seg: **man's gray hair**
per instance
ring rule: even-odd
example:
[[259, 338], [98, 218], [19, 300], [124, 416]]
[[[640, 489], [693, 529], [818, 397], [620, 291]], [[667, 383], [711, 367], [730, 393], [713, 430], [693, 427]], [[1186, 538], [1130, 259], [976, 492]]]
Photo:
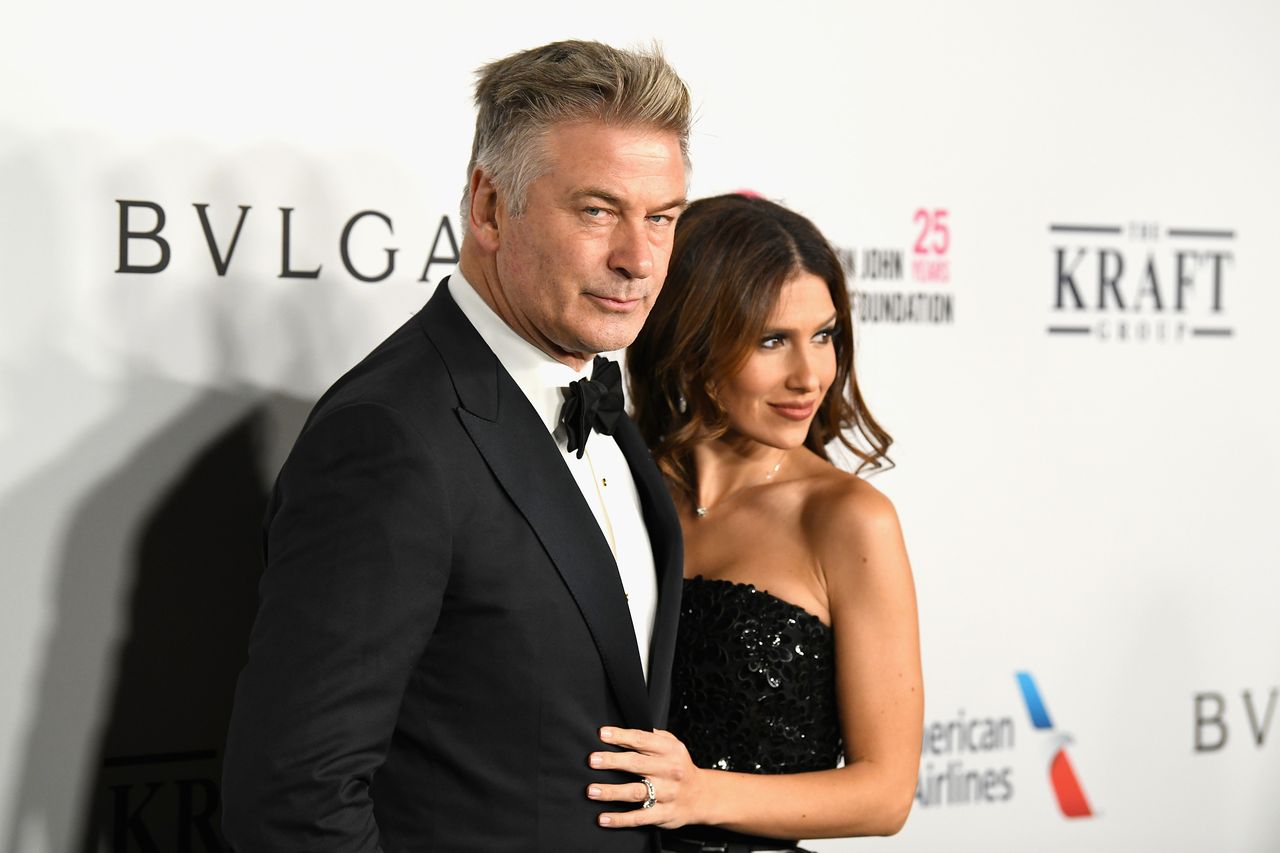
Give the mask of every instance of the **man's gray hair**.
[[543, 173], [547, 165], [544, 136], [554, 124], [591, 120], [624, 127], [647, 127], [676, 134], [687, 171], [691, 111], [689, 91], [655, 45], [647, 51], [620, 50], [596, 41], [560, 41], [509, 56], [479, 68], [475, 99], [478, 110], [474, 140], [461, 207], [464, 232], [469, 218], [471, 176], [478, 165], [505, 197], [509, 213], [522, 214], [529, 184]]

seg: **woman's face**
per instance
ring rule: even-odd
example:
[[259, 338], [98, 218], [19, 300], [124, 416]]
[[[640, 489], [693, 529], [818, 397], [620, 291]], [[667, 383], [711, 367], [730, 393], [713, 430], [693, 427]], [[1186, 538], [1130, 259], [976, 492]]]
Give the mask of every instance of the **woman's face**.
[[792, 448], [803, 444], [812, 421], [836, 374], [836, 356], [833, 337], [836, 321], [836, 312], [826, 282], [812, 273], [801, 272], [786, 283], [770, 316], [763, 336], [740, 371], [718, 387], [729, 418], [730, 433], [776, 448]]

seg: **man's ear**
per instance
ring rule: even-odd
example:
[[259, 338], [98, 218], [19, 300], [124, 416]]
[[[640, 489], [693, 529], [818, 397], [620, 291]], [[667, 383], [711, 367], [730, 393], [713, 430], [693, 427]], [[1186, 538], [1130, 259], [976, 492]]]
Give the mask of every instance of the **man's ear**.
[[499, 237], [498, 214], [500, 201], [498, 192], [491, 180], [481, 167], [476, 166], [473, 170], [470, 181], [470, 206], [468, 220], [469, 231], [483, 249], [490, 253], [496, 252], [500, 242]]

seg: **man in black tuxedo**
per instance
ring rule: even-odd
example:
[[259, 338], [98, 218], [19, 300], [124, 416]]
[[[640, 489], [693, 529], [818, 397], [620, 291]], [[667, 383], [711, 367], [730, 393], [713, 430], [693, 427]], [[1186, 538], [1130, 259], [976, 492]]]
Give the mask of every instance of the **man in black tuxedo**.
[[268, 514], [265, 569], [248, 663], [239, 680], [224, 764], [224, 830], [238, 851], [653, 852], [659, 848], [653, 829], [603, 829], [587, 783], [637, 781], [636, 777], [589, 770], [601, 724], [650, 729], [665, 722], [682, 571], [679, 525], [664, 486], [634, 425], [622, 414], [616, 367], [593, 356], [631, 343], [665, 280], [675, 218], [685, 203], [689, 96], [663, 58], [588, 42], [561, 42], [511, 56], [481, 69], [476, 98], [479, 112], [463, 216], [466, 229], [459, 266], [420, 312], [333, 386], [316, 405], [277, 481]]

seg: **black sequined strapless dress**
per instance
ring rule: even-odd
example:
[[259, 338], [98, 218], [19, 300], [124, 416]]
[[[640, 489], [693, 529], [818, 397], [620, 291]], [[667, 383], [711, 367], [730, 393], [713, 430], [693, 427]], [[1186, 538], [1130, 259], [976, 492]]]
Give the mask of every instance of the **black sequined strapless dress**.
[[[812, 614], [751, 585], [698, 577], [685, 580], [674, 664], [669, 729], [685, 743], [696, 766], [739, 772], [777, 774], [835, 768], [842, 752], [836, 697], [832, 630]], [[677, 835], [709, 839], [716, 837], [742, 838], [733, 834], [693, 827], [676, 831]]]

